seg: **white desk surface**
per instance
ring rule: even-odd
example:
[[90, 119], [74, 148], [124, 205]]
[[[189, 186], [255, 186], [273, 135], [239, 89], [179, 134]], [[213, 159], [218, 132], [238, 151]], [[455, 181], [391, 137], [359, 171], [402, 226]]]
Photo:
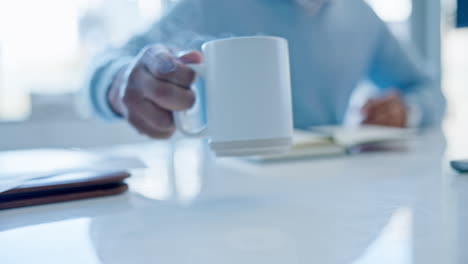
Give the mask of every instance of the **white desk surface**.
[[112, 153], [138, 154], [151, 166], [144, 172], [136, 172], [129, 181], [130, 191], [118, 196], [19, 209], [0, 211], [0, 263], [213, 263], [321, 263], [390, 263], [427, 264], [468, 263], [468, 210], [468, 176], [457, 175], [448, 168], [445, 141], [442, 133], [431, 131], [408, 143], [407, 150], [322, 159], [293, 161], [263, 165], [230, 159], [215, 159], [207, 153], [204, 145], [196, 141], [181, 141], [174, 145], [161, 142], [138, 146], [123, 146], [106, 150]]

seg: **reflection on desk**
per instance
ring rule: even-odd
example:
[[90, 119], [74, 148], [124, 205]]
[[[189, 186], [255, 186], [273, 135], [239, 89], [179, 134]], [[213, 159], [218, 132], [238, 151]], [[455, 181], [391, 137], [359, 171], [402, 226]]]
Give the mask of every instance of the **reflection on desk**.
[[215, 159], [206, 150], [205, 144], [197, 141], [185, 141], [138, 146], [125, 146], [96, 151], [139, 155], [151, 166], [145, 173], [137, 174], [129, 181], [130, 192], [122, 196], [13, 210], [0, 212], [0, 263], [261, 263], [466, 263], [467, 257], [462, 249], [468, 245], [466, 228], [461, 223], [466, 222], [468, 216], [461, 209], [468, 196], [468, 188], [463, 188], [466, 179], [454, 175], [446, 168], [444, 160], [445, 142], [441, 132], [433, 131], [410, 143], [406, 152], [388, 152], [315, 160], [305, 160], [260, 165], [233, 159]]

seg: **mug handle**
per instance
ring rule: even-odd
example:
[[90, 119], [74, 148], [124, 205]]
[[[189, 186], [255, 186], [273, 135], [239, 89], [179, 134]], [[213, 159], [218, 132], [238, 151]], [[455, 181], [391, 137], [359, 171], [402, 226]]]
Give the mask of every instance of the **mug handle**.
[[[188, 111], [186, 110], [182, 111], [173, 112], [173, 117], [175, 125], [178, 131], [185, 136], [195, 138], [205, 137], [207, 133], [207, 124], [205, 124], [200, 128], [196, 130], [192, 130], [188, 129], [184, 126], [184, 120], [186, 120], [189, 118], [187, 117]], [[186, 64], [190, 68], [196, 73], [195, 80], [191, 86], [191, 90], [196, 91], [195, 87], [197, 78], [202, 77], [200, 78], [205, 78], [206, 74], [205, 68], [205, 64]]]

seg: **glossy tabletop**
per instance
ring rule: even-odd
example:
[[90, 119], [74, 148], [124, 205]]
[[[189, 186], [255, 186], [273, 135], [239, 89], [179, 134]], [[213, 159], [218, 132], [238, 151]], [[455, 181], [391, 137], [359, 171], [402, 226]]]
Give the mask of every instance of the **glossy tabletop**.
[[418, 137], [391, 151], [318, 159], [309, 159], [263, 164], [237, 159], [211, 157], [204, 144], [198, 141], [161, 142], [142, 145], [122, 146], [95, 152], [140, 156], [149, 166], [148, 170], [135, 172], [129, 181], [130, 191], [118, 196], [11, 210], [0, 211], [0, 263], [270, 263], [381, 263], [423, 264], [434, 263], [468, 263], [468, 184], [468, 176], [457, 175], [448, 166], [445, 137], [438, 131], [427, 131]]

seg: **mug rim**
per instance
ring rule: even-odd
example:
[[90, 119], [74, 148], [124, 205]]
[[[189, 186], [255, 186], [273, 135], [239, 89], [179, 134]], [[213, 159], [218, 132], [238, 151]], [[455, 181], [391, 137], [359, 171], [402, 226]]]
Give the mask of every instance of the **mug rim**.
[[202, 45], [202, 49], [205, 49], [208, 45], [212, 45], [216, 43], [218, 43], [230, 41], [237, 41], [249, 39], [268, 39], [280, 41], [286, 41], [287, 43], [287, 39], [282, 37], [276, 36], [242, 36], [238, 37], [234, 37], [224, 38], [212, 40], [207, 42]]

